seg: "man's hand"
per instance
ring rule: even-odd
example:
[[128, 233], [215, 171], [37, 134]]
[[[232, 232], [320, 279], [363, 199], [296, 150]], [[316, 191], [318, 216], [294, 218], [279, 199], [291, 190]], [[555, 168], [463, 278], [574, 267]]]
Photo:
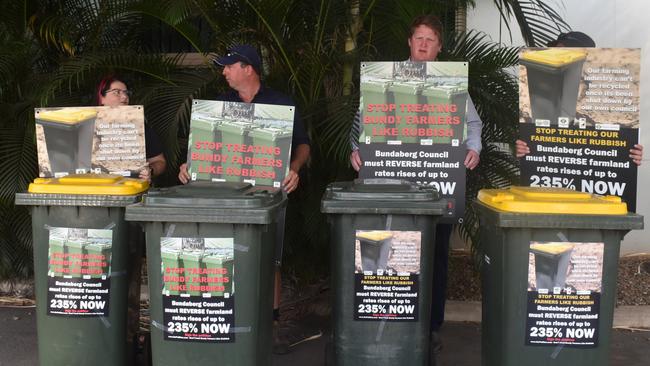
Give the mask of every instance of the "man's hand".
[[147, 165], [141, 169], [139, 173], [139, 179], [145, 180], [146, 181], [150, 184], [151, 184], [152, 172], [152, 168], [148, 165]]
[[643, 146], [639, 144], [635, 144], [633, 148], [629, 150], [631, 151], [629, 156], [636, 165], [639, 166], [641, 165], [643, 157]]
[[178, 178], [181, 183], [183, 184], [187, 184], [190, 180], [190, 176], [187, 169], [187, 163], [180, 164]]
[[516, 158], [520, 158], [530, 153], [530, 149], [527, 145], [523, 140], [517, 139], [515, 142], [515, 148]]
[[290, 193], [294, 191], [298, 186], [300, 179], [298, 173], [295, 171], [290, 169], [287, 175], [284, 180], [283, 179], [282, 186], [283, 188], [286, 193]]
[[352, 166], [357, 172], [360, 171], [361, 165], [362, 167], [362, 162], [360, 156], [358, 148], [357, 150], [353, 150], [350, 156], [350, 162]]
[[464, 161], [464, 164], [467, 169], [472, 170], [477, 167], [480, 161], [480, 156], [476, 151], [467, 149], [467, 152], [466, 157]]

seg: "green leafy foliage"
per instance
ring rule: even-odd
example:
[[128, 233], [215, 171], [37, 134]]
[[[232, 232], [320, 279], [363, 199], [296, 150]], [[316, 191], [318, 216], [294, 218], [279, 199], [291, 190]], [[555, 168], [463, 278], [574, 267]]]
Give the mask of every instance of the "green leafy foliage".
[[[472, 6], [475, 1], [367, 0], [63, 0], [0, 0], [3, 12], [0, 16], [0, 254], [0, 277], [15, 275], [27, 276], [31, 271], [31, 230], [27, 210], [13, 205], [14, 193], [25, 190], [37, 173], [33, 111], [34, 107], [85, 105], [94, 104], [95, 83], [107, 73], [117, 73], [126, 77], [135, 93], [131, 103], [144, 105], [148, 124], [158, 133], [165, 147], [168, 170], [156, 183], [173, 186], [186, 147], [192, 98], [211, 99], [228, 88], [217, 69], [211, 65], [209, 52], [222, 53], [232, 44], [249, 42], [260, 49], [264, 64], [263, 83], [293, 96], [312, 140], [312, 158], [301, 176], [301, 188], [290, 196], [285, 247], [285, 268], [306, 281], [327, 272], [329, 247], [327, 223], [320, 211], [320, 200], [326, 186], [332, 181], [354, 179], [354, 174], [349, 165], [349, 132], [352, 118], [358, 107], [359, 62], [369, 60], [402, 60], [408, 57], [407, 39], [409, 22], [418, 14], [435, 13], [442, 17], [447, 30], [443, 60], [466, 60], [470, 62], [470, 93], [485, 124], [482, 137], [484, 146], [479, 167], [468, 174], [468, 203], [482, 187], [501, 187], [513, 181], [518, 171], [511, 154], [501, 147], [513, 141], [516, 131], [517, 83], [511, 72], [517, 61], [517, 50], [490, 43], [481, 33], [453, 34], [454, 10], [460, 6]], [[504, 17], [514, 14], [529, 44], [541, 44], [568, 26], [541, 0], [494, 0]], [[162, 42], [170, 35], [182, 40], [188, 50], [203, 55], [204, 65], [185, 67], [183, 55], [170, 55]], [[478, 243], [476, 216], [470, 208], [461, 231], [476, 247]]]

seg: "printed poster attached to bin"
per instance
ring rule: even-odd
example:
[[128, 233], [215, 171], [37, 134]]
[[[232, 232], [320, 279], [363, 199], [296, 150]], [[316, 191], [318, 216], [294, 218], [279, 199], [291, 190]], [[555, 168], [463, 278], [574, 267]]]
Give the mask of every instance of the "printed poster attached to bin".
[[520, 159], [522, 184], [531, 186], [554, 187], [563, 187], [596, 194], [621, 196], [627, 204], [630, 211], [635, 212], [636, 198], [637, 166], [629, 157], [629, 151], [639, 140], [640, 116], [640, 49], [586, 48], [551, 48], [547, 49], [526, 49], [520, 55], [520, 139], [528, 144], [531, 152]]
[[112, 248], [112, 230], [104, 229], [94, 229], [49, 227], [48, 254], [48, 266], [47, 315], [76, 317], [109, 316], [109, 309]]
[[551, 346], [560, 345], [585, 348], [592, 348], [598, 346], [599, 333], [600, 301], [602, 289], [602, 280], [604, 243], [574, 242], [531, 242], [529, 253], [527, 312], [525, 345]]
[[279, 188], [289, 169], [295, 107], [291, 106], [200, 100], [194, 100], [192, 108], [187, 163], [191, 180], [248, 182], [254, 185], [265, 185]]
[[463, 216], [465, 205], [465, 167], [463, 163], [466, 155], [466, 116], [468, 93], [467, 63], [463, 62], [365, 62], [361, 63], [360, 106], [360, 115], [362, 127], [359, 143], [359, 151], [363, 164], [359, 178], [378, 178], [403, 179], [435, 187], [449, 203], [449, 209], [442, 222], [458, 223]]
[[418, 321], [419, 312], [418, 305], [420, 264], [421, 242], [421, 231], [373, 231], [357, 230], [355, 244], [355, 305], [354, 320], [376, 321]]
[[61, 177], [69, 174], [92, 173], [106, 173], [137, 177], [140, 171], [146, 167], [146, 157], [144, 123], [144, 111], [142, 106], [126, 106], [112, 107], [97, 106], [93, 107], [35, 108], [36, 132], [39, 171], [39, 177]]
[[235, 319], [234, 250], [234, 238], [210, 238], [162, 237], [161, 243], [163, 318], [165, 328], [164, 339], [179, 341], [193, 341], [222, 343], [235, 342], [234, 323]]

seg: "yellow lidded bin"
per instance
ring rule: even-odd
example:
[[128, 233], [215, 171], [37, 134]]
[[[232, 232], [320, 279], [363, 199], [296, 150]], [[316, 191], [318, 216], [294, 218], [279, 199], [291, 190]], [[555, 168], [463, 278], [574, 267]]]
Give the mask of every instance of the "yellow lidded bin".
[[59, 123], [71, 125], [78, 124], [89, 120], [96, 117], [97, 113], [97, 109], [75, 109], [65, 108], [67, 109], [47, 110], [42, 110], [37, 112], [37, 118], [41, 121]]
[[572, 49], [554, 48], [538, 51], [532, 51], [524, 52], [521, 56], [521, 61], [533, 62], [554, 67], [561, 67], [569, 65], [576, 62], [583, 61], [586, 57], [586, 52]]
[[560, 117], [568, 118], [572, 121], [575, 117], [578, 94], [582, 71], [582, 67], [588, 54], [584, 51], [577, 49], [570, 49], [555, 48], [546, 50], [524, 51], [520, 57], [520, 63], [527, 69], [527, 84], [529, 91], [532, 122], [538, 124], [546, 126], [557, 124]]
[[44, 137], [44, 142], [39, 139], [38, 144], [45, 143], [52, 175], [67, 173], [73, 173], [80, 169], [91, 170], [92, 141], [95, 129], [95, 121], [98, 111], [94, 108], [65, 108], [61, 109], [35, 109], [35, 124], [42, 126]]
[[585, 365], [606, 366], [609, 359], [609, 349], [616, 296], [617, 274], [621, 240], [631, 230], [643, 228], [643, 217], [627, 211], [627, 205], [619, 197], [598, 195], [561, 188], [531, 187], [511, 187], [507, 189], [487, 189], [479, 191], [474, 207], [479, 218], [482, 295], [482, 366], [545, 366], [549, 364], [548, 354], [562, 348], [561, 355], [552, 361], [553, 366]]
[[119, 366], [131, 364], [133, 346], [127, 328], [127, 309], [130, 279], [138, 278], [139, 268], [133, 265], [143, 244], [142, 230], [124, 219], [126, 207], [140, 201], [149, 186], [146, 181], [107, 174], [73, 174], [58, 178], [37, 178], [29, 185], [28, 192], [16, 193], [15, 204], [29, 206], [32, 218], [32, 227], [37, 330], [40, 365], [55, 366], [90, 364], [98, 366]]

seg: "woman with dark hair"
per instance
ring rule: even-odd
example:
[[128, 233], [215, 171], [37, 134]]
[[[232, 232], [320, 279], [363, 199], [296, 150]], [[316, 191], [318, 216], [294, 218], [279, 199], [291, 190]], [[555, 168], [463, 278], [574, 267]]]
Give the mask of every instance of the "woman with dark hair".
[[[129, 105], [130, 96], [132, 94], [124, 80], [114, 75], [110, 75], [102, 78], [97, 87], [96, 94], [97, 105], [113, 107], [123, 105]], [[162, 151], [162, 145], [156, 133], [145, 124], [145, 133], [146, 155], [147, 165], [140, 171], [139, 178], [147, 181], [151, 184], [151, 179], [165, 172], [166, 168], [166, 160]]]

